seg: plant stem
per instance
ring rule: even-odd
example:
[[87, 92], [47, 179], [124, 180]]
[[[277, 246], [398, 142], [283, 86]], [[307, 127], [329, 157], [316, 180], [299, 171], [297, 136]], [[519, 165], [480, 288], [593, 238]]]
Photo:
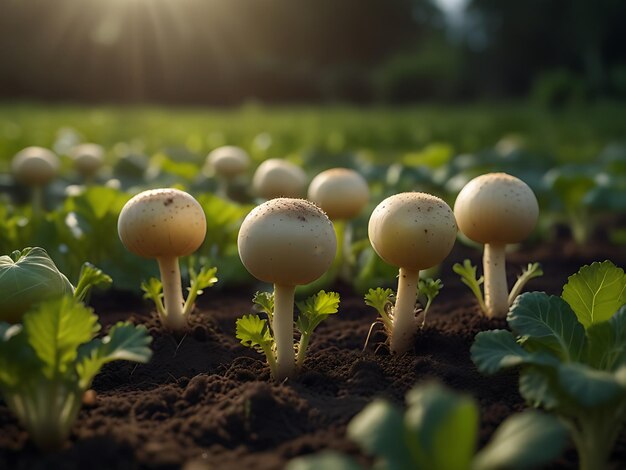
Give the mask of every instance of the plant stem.
[[32, 209], [32, 216], [35, 221], [39, 221], [42, 215], [43, 211], [43, 188], [40, 186], [33, 186], [32, 189], [32, 203], [31, 201]]
[[509, 309], [508, 300], [508, 290], [506, 276], [505, 245], [485, 244], [483, 260], [484, 284], [485, 303], [487, 310], [487, 316], [491, 318], [496, 317], [505, 317]]
[[302, 334], [300, 339], [296, 361], [296, 366], [299, 370], [303, 365], [306, 353], [310, 339], [310, 334]]
[[579, 456], [580, 470], [601, 470], [606, 468], [612, 449], [617, 438], [621, 427], [621, 420], [616, 418], [612, 412], [609, 414], [601, 412], [586, 413], [579, 417], [578, 424], [574, 423], [570, 426], [572, 434]]
[[177, 257], [159, 257], [158, 261], [163, 289], [163, 297], [166, 315], [162, 320], [165, 326], [174, 331], [181, 331], [185, 329], [187, 325], [186, 318], [183, 314], [183, 306], [184, 302], [182, 294], [182, 288], [180, 271]]
[[274, 300], [273, 331], [276, 347], [277, 368], [276, 379], [281, 380], [293, 376], [295, 369], [295, 359], [293, 339], [293, 311], [295, 290], [295, 286], [287, 286], [276, 284], [274, 286]]
[[392, 352], [401, 354], [409, 350], [413, 338], [416, 333], [418, 325], [415, 316], [415, 308], [417, 297], [417, 290], [419, 278], [419, 270], [409, 270], [405, 268], [399, 268], [398, 287], [395, 305], [393, 311], [393, 327], [390, 347]]

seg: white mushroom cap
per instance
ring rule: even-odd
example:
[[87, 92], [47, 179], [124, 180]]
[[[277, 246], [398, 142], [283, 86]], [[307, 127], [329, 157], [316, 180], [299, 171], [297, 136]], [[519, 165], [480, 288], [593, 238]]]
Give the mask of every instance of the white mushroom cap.
[[234, 146], [223, 146], [215, 149], [208, 154], [207, 159], [207, 163], [213, 170], [217, 174], [227, 178], [232, 178], [245, 172], [249, 166], [250, 162], [250, 159], [248, 155], [242, 148]]
[[12, 161], [12, 170], [17, 180], [30, 186], [44, 186], [57, 176], [60, 164], [58, 157], [51, 150], [41, 147], [32, 146], [23, 149], [15, 155]]
[[434, 266], [442, 262], [450, 252], [456, 239], [457, 227], [453, 212], [443, 200], [433, 195], [417, 192], [405, 192], [388, 197], [375, 208], [369, 220], [368, 233], [371, 244], [379, 256], [388, 263], [398, 267], [414, 270], [423, 270]]
[[265, 199], [271, 199], [279, 197], [298, 198], [304, 195], [307, 182], [307, 178], [306, 174], [302, 168], [288, 161], [274, 158], [266, 160], [259, 165], [254, 174], [252, 183], [254, 192], [256, 195]]
[[245, 267], [254, 277], [265, 282], [281, 285], [291, 286], [308, 284], [318, 278], [328, 270], [334, 260], [337, 244], [333, 225], [324, 212], [311, 202], [301, 199], [277, 198], [266, 202], [253, 209], [243, 221], [238, 237], [239, 255]]
[[103, 163], [104, 153], [103, 147], [94, 143], [83, 143], [85, 144], [80, 144], [72, 148], [69, 153], [73, 160], [75, 166], [79, 173], [85, 176], [92, 176], [100, 169]]
[[308, 199], [315, 203], [326, 212], [330, 220], [351, 219], [359, 215], [368, 202], [369, 198], [369, 188], [365, 179], [356, 171], [345, 168], [334, 168], [319, 173], [311, 182], [308, 189]]
[[149, 190], [138, 194], [129, 200], [123, 208], [118, 218], [118, 231], [121, 241], [128, 250], [142, 257], [151, 258], [168, 257], [173, 256], [177, 257], [191, 255], [202, 243], [206, 234], [206, 219], [201, 205], [188, 193], [175, 189], [168, 188]]
[[533, 192], [528, 185], [521, 180], [505, 173], [490, 173], [473, 178], [460, 192], [455, 202], [454, 211], [459, 227], [463, 234], [475, 242], [486, 244], [502, 244], [517, 243], [527, 238], [536, 225], [538, 217], [538, 202]]

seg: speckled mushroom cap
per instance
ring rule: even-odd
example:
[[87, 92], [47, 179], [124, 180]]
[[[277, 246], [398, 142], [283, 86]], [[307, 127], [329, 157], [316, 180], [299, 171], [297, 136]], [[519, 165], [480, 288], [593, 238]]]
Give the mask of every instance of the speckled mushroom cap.
[[29, 186], [44, 186], [57, 176], [60, 164], [57, 156], [52, 151], [42, 147], [31, 146], [23, 149], [15, 155], [12, 161], [12, 172], [17, 180]]
[[308, 284], [318, 278], [328, 270], [334, 259], [337, 245], [336, 238], [332, 223], [323, 211], [314, 204], [303, 199], [277, 198], [266, 202], [253, 209], [243, 221], [238, 237], [238, 246], [240, 258], [247, 269], [254, 277], [265, 282], [288, 286]]
[[319, 173], [311, 182], [308, 189], [308, 199], [315, 203], [326, 212], [330, 220], [348, 220], [358, 216], [369, 201], [369, 188], [364, 178], [356, 171], [345, 168], [334, 168]]
[[234, 146], [223, 146], [215, 149], [208, 154], [207, 159], [207, 163], [213, 170], [217, 174], [227, 178], [231, 178], [245, 172], [249, 165], [250, 159], [247, 153], [242, 148]]
[[258, 196], [265, 199], [271, 199], [280, 197], [293, 198], [299, 198], [303, 196], [306, 189], [307, 179], [306, 174], [302, 168], [288, 161], [281, 159], [268, 159], [261, 163], [256, 170], [254, 174], [252, 183], [254, 193]]
[[177, 257], [189, 255], [199, 248], [206, 236], [206, 219], [202, 207], [189, 193], [175, 189], [168, 188], [149, 190], [138, 194], [129, 200], [123, 208], [118, 219], [118, 231], [121, 241], [128, 250], [140, 256], [148, 258], [156, 258], [173, 256]]
[[457, 232], [457, 227], [453, 213], [449, 206], [441, 199], [429, 194], [417, 192], [405, 192], [388, 197], [375, 208], [369, 220], [368, 233], [371, 244], [380, 257], [388, 263], [398, 267], [414, 270], [423, 270], [441, 263], [450, 252], [454, 244]]
[[502, 244], [517, 243], [527, 238], [536, 225], [538, 217], [538, 205], [536, 197], [528, 185], [521, 180], [505, 173], [489, 173], [475, 178], [465, 185], [457, 197], [454, 207], [454, 213], [461, 232], [475, 242], [486, 244]]
[[76, 168], [82, 175], [93, 175], [99, 170], [103, 163], [104, 150], [102, 146], [94, 143], [85, 143], [73, 147], [69, 153], [73, 160]]

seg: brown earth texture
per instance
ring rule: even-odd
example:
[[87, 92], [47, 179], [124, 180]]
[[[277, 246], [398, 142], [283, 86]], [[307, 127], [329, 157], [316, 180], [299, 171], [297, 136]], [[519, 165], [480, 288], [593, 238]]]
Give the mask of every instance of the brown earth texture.
[[[173, 469], [183, 467], [205, 469], [279, 469], [294, 457], [330, 448], [351, 454], [366, 465], [370, 461], [344, 436], [348, 421], [375, 397], [385, 397], [401, 405], [406, 392], [417, 383], [435, 379], [455, 389], [472, 395], [481, 408], [480, 440], [482, 445], [507, 416], [526, 408], [517, 390], [517, 371], [486, 377], [478, 373], [468, 354], [474, 337], [479, 331], [506, 327], [505, 321], [482, 318], [471, 294], [451, 270], [451, 264], [467, 257], [479, 262], [479, 252], [458, 245], [439, 274], [446, 286], [434, 303], [425, 327], [417, 334], [412, 353], [392, 357], [384, 345], [383, 332], [374, 333], [366, 350], [362, 351], [367, 332], [376, 315], [374, 310], [364, 305], [362, 297], [343, 287], [340, 313], [332, 316], [314, 332], [305, 366], [297, 378], [278, 383], [272, 381], [262, 356], [240, 344], [235, 337], [235, 318], [251, 311], [252, 288], [206, 292], [192, 317], [190, 333], [178, 338], [163, 330], [147, 304], [134, 297], [110, 293], [92, 302], [104, 326], [122, 319], [145, 323], [153, 337], [153, 360], [144, 366], [119, 361], [106, 366], [92, 385], [98, 395], [94, 404], [82, 408], [66, 446], [54, 454], [41, 454], [0, 400], [0, 469]], [[508, 264], [509, 282], [513, 282], [522, 265], [530, 261], [541, 261], [545, 275], [530, 282], [527, 289], [560, 294], [563, 283], [584, 264], [609, 259], [626, 268], [626, 250], [599, 240], [584, 249], [564, 240], [511, 253]], [[626, 438], [622, 434], [611, 457], [614, 468], [626, 466]], [[571, 446], [550, 468], [577, 468], [577, 454]]]

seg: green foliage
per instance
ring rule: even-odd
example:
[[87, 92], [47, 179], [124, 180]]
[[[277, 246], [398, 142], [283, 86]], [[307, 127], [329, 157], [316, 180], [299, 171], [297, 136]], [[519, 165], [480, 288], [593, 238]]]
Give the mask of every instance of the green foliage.
[[469, 259], [465, 259], [462, 265], [456, 262], [453, 266], [453, 271], [461, 277], [461, 281], [470, 288], [477, 300], [482, 313], [486, 315], [487, 313], [487, 308], [484, 302], [481, 286], [484, 282], [484, 276], [477, 277], [477, 267], [473, 265]]
[[332, 292], [327, 293], [323, 290], [303, 301], [295, 303], [300, 311], [296, 323], [296, 327], [301, 336], [298, 344], [296, 362], [297, 367], [302, 367], [310, 339], [313, 332], [319, 325], [323, 321], [333, 314], [337, 313], [340, 301], [340, 297], [338, 293]]
[[418, 301], [423, 306], [422, 315], [422, 326], [424, 326], [426, 322], [428, 312], [434, 299], [438, 296], [444, 285], [440, 279], [435, 280], [431, 278], [427, 278], [425, 279], [419, 279], [418, 284]]
[[151, 278], [147, 281], [142, 281], [141, 288], [144, 293], [143, 298], [147, 300], [152, 300], [155, 305], [157, 312], [162, 319], [166, 316], [166, 312], [163, 303], [163, 299], [164, 295], [162, 282], [157, 278]]
[[86, 261], [83, 265], [79, 274], [79, 279], [74, 292], [75, 298], [84, 302], [87, 298], [91, 290], [95, 286], [108, 286], [112, 284], [112, 278], [100, 269]]
[[509, 293], [508, 302], [511, 306], [515, 300], [519, 295], [528, 281], [535, 278], [542, 276], [544, 275], [541, 265], [538, 263], [529, 263], [527, 266], [518, 277], [516, 282]]
[[274, 351], [275, 342], [270, 328], [266, 319], [262, 319], [257, 315], [248, 314], [236, 320], [236, 338], [240, 340], [241, 344], [254, 349], [258, 352], [264, 354], [269, 365], [272, 376], [276, 376], [277, 371], [276, 366], [276, 359]]
[[553, 411], [568, 424], [579, 453], [582, 469], [604, 468], [618, 433], [626, 419], [626, 312], [624, 292], [626, 281], [623, 270], [606, 261], [582, 267], [577, 274], [570, 277], [561, 297], [549, 296], [541, 292], [526, 293], [518, 297], [508, 314], [507, 320], [512, 331], [498, 330], [478, 333], [471, 349], [472, 358], [481, 372], [491, 374], [506, 368], [520, 366], [520, 391], [529, 404]]
[[[505, 468], [516, 469], [531, 469], [544, 465], [559, 455], [566, 443], [566, 430], [556, 418], [534, 411], [528, 411], [514, 415], [503, 422], [483, 449], [476, 452], [479, 423], [478, 406], [471, 397], [452, 391], [438, 384], [432, 383], [416, 387], [406, 395], [407, 409], [405, 413], [396, 406], [385, 400], [375, 400], [354, 417], [347, 429], [348, 436], [366, 453], [376, 459], [375, 468], [394, 470], [493, 470]], [[288, 465], [287, 470], [321, 470], [326, 468], [357, 469], [362, 467], [352, 460], [337, 453], [327, 454], [296, 459]], [[449, 445], [453, 437], [454, 449]]]
[[100, 327], [92, 310], [73, 297], [67, 296], [41, 302], [24, 314], [23, 325], [0, 324], [0, 392], [7, 405], [15, 414], [38, 446], [46, 450], [55, 449], [61, 445], [69, 433], [78, 413], [83, 393], [89, 388], [94, 377], [105, 363], [121, 359], [147, 363], [151, 355], [149, 347], [151, 339], [144, 327], [136, 327], [128, 323], [118, 323], [104, 338], [94, 339]]
[[385, 289], [378, 287], [375, 289], [370, 289], [366, 295], [364, 296], [365, 304], [376, 309], [385, 327], [388, 332], [392, 331], [393, 326], [392, 319], [392, 311], [395, 301], [395, 294], [392, 289]]

